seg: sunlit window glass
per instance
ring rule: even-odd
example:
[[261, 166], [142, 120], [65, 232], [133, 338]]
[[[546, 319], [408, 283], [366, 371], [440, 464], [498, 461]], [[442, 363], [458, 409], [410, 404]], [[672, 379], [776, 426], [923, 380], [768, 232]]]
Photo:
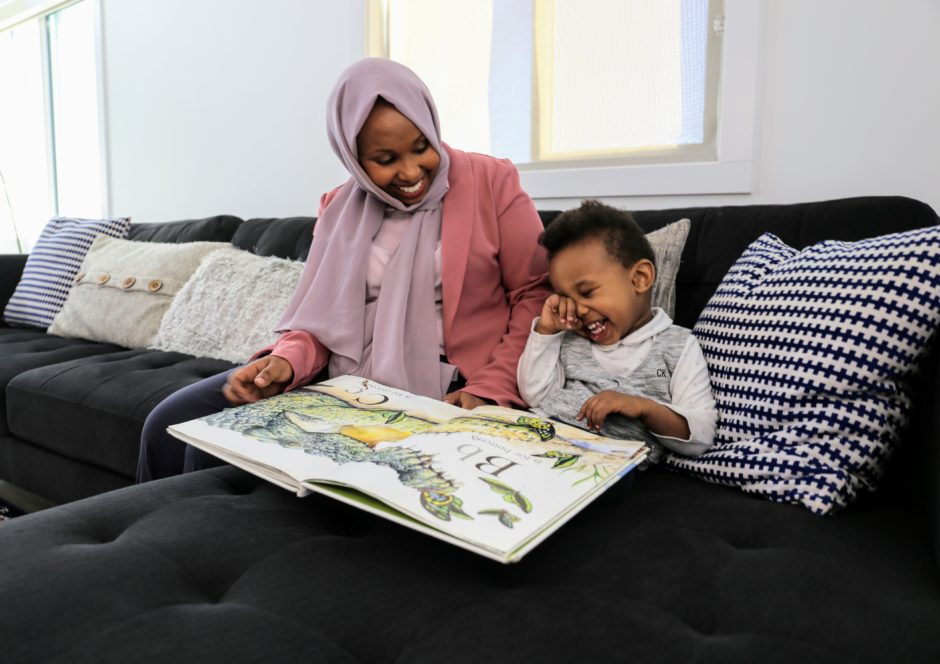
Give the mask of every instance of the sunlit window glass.
[[551, 52], [539, 64], [547, 69], [548, 89], [540, 91], [539, 109], [547, 121], [542, 142], [543, 157], [656, 149], [703, 141], [706, 28], [709, 4], [704, 0], [665, 1], [661, 0], [593, 0], [589, 2], [557, 0], [544, 28]]
[[[409, 0], [393, 3], [394, 11], [388, 17], [389, 57], [410, 67], [422, 78], [433, 94], [442, 125], [444, 140], [466, 150], [486, 151], [490, 146], [489, 81], [492, 26], [492, 5], [488, 2], [449, 3], [438, 0]], [[421, 39], [413, 38], [416, 31], [420, 31]], [[444, 25], [449, 26], [447, 30], [437, 29]], [[444, 60], [440, 53], [448, 53]]]
[[49, 160], [46, 138], [46, 116], [44, 108], [42, 46], [39, 21], [30, 21], [0, 32], [0, 88], [2, 95], [0, 106], [0, 253], [15, 253], [28, 250], [54, 211], [50, 193]]
[[716, 158], [717, 75], [716, 35], [709, 29], [712, 18], [719, 13], [722, 0], [478, 0], [471, 3], [447, 3], [436, 0], [370, 0], [369, 54], [384, 56], [409, 66], [425, 80], [437, 100], [444, 138], [456, 146], [510, 158], [519, 164], [588, 160], [661, 158], [692, 161]]
[[56, 188], [59, 215], [77, 217], [99, 217], [102, 213], [102, 192], [93, 16], [91, 3], [81, 2], [51, 14], [47, 17], [53, 117]]
[[94, 217], [104, 216], [104, 189], [99, 121], [95, 18], [92, 3], [81, 1], [26, 18], [0, 32], [0, 252], [29, 252], [51, 216]]

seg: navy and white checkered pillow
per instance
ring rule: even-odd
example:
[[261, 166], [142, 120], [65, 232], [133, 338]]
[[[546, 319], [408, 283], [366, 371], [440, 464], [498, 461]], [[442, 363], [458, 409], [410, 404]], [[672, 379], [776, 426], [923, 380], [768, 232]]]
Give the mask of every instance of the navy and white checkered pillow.
[[4, 311], [4, 320], [8, 325], [48, 328], [56, 314], [63, 306], [75, 277], [91, 244], [96, 237], [102, 234], [117, 238], [126, 237], [130, 226], [130, 218], [95, 220], [56, 217], [50, 220], [46, 225], [27, 259], [23, 274]]
[[710, 481], [737, 486], [775, 501], [798, 503], [821, 515], [845, 506], [861, 492], [874, 488], [908, 418], [911, 402], [910, 381], [940, 321], [940, 227], [932, 227], [850, 243], [827, 241], [798, 252], [770, 233], [753, 242], [729, 271], [693, 328], [706, 358], [719, 411], [715, 447], [698, 458], [669, 457], [667, 464]]

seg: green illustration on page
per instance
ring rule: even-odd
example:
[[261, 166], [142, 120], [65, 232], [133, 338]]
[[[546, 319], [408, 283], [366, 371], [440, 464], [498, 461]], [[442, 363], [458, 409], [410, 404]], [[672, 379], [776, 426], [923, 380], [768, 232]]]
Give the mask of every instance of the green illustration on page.
[[506, 563], [517, 559], [644, 458], [647, 449], [640, 441], [616, 441], [523, 412], [487, 405], [469, 411], [352, 376], [344, 376], [171, 427], [171, 434], [298, 494], [321, 493]]

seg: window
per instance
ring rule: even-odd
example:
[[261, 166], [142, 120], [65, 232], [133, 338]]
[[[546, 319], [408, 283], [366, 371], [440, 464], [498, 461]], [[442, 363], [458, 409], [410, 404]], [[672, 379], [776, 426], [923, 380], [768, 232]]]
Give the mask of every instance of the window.
[[744, 0], [485, 0], [471, 3], [442, 3], [436, 0], [371, 0], [368, 15], [368, 54], [388, 57], [412, 68], [425, 80], [437, 100], [445, 140], [456, 146], [512, 159], [520, 167], [524, 185], [535, 198], [749, 192], [758, 4]]
[[33, 3], [32, 9], [13, 17], [0, 16], [0, 88], [5, 102], [0, 105], [0, 252], [28, 251], [51, 216], [99, 217], [106, 214], [103, 158], [96, 41], [98, 32], [97, 0], [81, 0], [73, 3]]
[[[718, 35], [708, 27], [717, 16], [709, 16], [709, 0], [593, 0], [589, 2], [560, 0], [535, 3], [536, 137], [532, 161], [552, 161], [619, 157], [626, 159], [667, 153], [673, 161], [714, 155], [714, 82], [706, 87], [706, 70], [710, 58], [713, 69], [719, 51], [707, 47], [718, 42]], [[690, 146], [707, 149], [684, 152]], [[711, 2], [713, 14], [720, 3]]]

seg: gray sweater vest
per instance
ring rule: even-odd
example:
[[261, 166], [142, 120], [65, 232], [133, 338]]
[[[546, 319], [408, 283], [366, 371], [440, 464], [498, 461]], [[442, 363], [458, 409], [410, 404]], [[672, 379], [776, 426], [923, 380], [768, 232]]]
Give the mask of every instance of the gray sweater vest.
[[[581, 428], [587, 427], [585, 421], [578, 422], [576, 418], [584, 402], [592, 396], [605, 390], [649, 398], [665, 404], [671, 403], [671, 377], [685, 348], [690, 331], [682, 327], [673, 325], [654, 338], [652, 348], [633, 372], [626, 376], [613, 376], [599, 365], [592, 352], [592, 342], [571, 332], [566, 333], [561, 346], [560, 357], [565, 377], [565, 384], [552, 390], [538, 405], [538, 409], [547, 416]], [[605, 437], [645, 441], [651, 448], [648, 460], [656, 464], [662, 457], [665, 449], [641, 421], [614, 414], [607, 417], [599, 433]]]

